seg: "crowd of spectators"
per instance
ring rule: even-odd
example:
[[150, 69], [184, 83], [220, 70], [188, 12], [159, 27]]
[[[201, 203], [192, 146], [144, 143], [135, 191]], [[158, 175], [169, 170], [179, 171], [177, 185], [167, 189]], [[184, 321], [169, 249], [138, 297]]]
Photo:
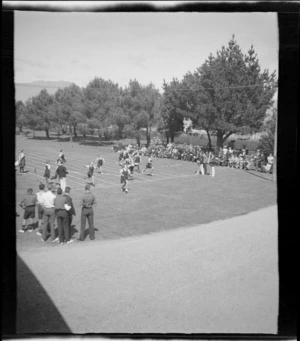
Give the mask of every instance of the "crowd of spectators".
[[191, 162], [198, 162], [208, 158], [208, 163], [213, 163], [214, 165], [245, 170], [253, 170], [268, 173], [272, 173], [273, 169], [273, 164], [274, 158], [272, 154], [266, 155], [259, 149], [250, 153], [248, 149], [244, 146], [239, 150], [234, 149], [225, 145], [223, 148], [215, 148], [212, 150], [202, 146], [189, 144], [178, 145], [174, 143], [169, 143], [165, 145], [162, 144], [159, 139], [154, 139], [149, 147], [139, 147], [136, 145], [130, 145], [130, 151], [132, 152], [139, 151], [140, 155], [152, 156], [159, 158], [166, 158]]

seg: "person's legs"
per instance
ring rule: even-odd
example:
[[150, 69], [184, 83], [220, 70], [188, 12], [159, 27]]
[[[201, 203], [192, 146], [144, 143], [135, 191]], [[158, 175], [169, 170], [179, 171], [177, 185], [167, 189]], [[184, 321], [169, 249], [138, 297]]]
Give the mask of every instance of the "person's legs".
[[92, 207], [90, 210], [89, 208], [89, 213], [87, 217], [88, 217], [89, 231], [89, 236], [91, 240], [94, 240], [95, 239], [94, 228], [94, 220], [93, 218], [94, 216]]
[[51, 240], [57, 239], [56, 238], [54, 224], [55, 219], [56, 217], [54, 208], [52, 209], [50, 209], [49, 225], [50, 225]]
[[[58, 232], [59, 243], [63, 243], [64, 242], [63, 227], [63, 217], [61, 213], [63, 211], [58, 211], [56, 215], [57, 216]], [[55, 240], [54, 238], [53, 240]]]
[[211, 176], [214, 177], [215, 177], [215, 168], [213, 165], [211, 168]]
[[60, 185], [64, 193], [65, 190], [66, 184], [66, 178], [64, 177], [62, 178], [60, 178]]
[[81, 220], [80, 235], [79, 240], [82, 240], [83, 242], [84, 238], [85, 228], [87, 216], [86, 217], [87, 212], [86, 214], [86, 210], [87, 209], [83, 208], [81, 214]]
[[45, 241], [47, 237], [48, 233], [48, 225], [51, 214], [48, 209], [45, 209], [44, 211], [43, 220], [42, 237], [43, 240]]
[[204, 175], [204, 169], [203, 164], [200, 164], [200, 171], [201, 175]]
[[68, 216], [69, 216], [67, 212], [66, 211], [62, 211], [63, 213], [63, 218], [62, 222], [63, 232], [64, 242], [68, 242], [70, 239], [69, 223]]

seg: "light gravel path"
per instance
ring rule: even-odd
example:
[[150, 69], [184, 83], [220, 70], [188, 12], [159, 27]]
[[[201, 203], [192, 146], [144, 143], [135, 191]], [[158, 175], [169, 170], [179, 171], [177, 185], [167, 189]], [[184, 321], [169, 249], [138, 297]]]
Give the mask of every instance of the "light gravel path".
[[[278, 231], [277, 214], [277, 206], [272, 206], [249, 214], [222, 221], [143, 236], [111, 241], [94, 241], [76, 242], [64, 246], [19, 252], [20, 257], [35, 276], [54, 304], [72, 333], [246, 333], [273, 334], [277, 333], [278, 297], [278, 265], [277, 242]], [[19, 283], [18, 332], [58, 332], [55, 322], [47, 318], [47, 312], [43, 311], [43, 304], [34, 293], [36, 289], [32, 288], [30, 314], [26, 314], [26, 299], [21, 296], [23, 283]]]

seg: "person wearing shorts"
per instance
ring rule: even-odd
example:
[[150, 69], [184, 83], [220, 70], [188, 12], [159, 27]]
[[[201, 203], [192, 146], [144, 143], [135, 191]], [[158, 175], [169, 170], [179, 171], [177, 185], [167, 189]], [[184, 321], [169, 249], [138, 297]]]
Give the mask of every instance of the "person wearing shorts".
[[88, 182], [89, 182], [95, 187], [94, 175], [94, 171], [96, 167], [92, 161], [90, 164], [91, 165], [87, 165], [84, 167], [88, 168], [87, 177]]
[[63, 164], [67, 163], [66, 162], [66, 161], [63, 150], [60, 150], [59, 157], [57, 161], [59, 161]]
[[121, 188], [121, 192], [129, 193], [128, 192], [128, 181], [130, 170], [129, 172], [128, 166], [126, 163], [121, 170], [120, 172], [121, 178], [120, 176], [120, 181], [122, 185]]
[[138, 154], [134, 156], [134, 167], [136, 167], [138, 172], [140, 173], [140, 169], [139, 167], [141, 159], [141, 157], [139, 153]]
[[31, 232], [33, 231], [33, 220], [35, 217], [36, 204], [37, 200], [36, 196], [33, 192], [32, 188], [27, 189], [27, 193], [19, 205], [24, 209], [24, 213], [23, 218], [22, 227], [19, 231], [19, 232], [24, 233], [27, 229], [28, 228], [30, 233]]
[[96, 160], [96, 166], [98, 170], [98, 173], [102, 174], [102, 167], [104, 163], [104, 160], [99, 154]]
[[148, 174], [152, 176], [153, 171], [154, 169], [152, 163], [152, 157], [151, 155], [148, 159], [147, 163], [144, 170], [143, 169], [143, 173], [147, 170], [149, 169], [150, 170], [150, 174]]
[[45, 179], [46, 184], [50, 183], [49, 182], [50, 176], [50, 170], [51, 168], [50, 161], [47, 160], [45, 164], [45, 168], [44, 175], [43, 175]]

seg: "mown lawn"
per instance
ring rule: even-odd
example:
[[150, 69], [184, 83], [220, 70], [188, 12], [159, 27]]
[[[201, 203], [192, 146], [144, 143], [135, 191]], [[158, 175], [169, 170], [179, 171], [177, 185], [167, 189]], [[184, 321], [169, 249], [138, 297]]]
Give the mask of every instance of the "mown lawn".
[[[96, 174], [96, 187], [92, 190], [95, 194], [98, 202], [95, 213], [96, 242], [109, 239], [116, 239], [197, 225], [201, 228], [201, 224], [224, 219], [243, 214], [265, 207], [276, 204], [276, 184], [271, 180], [271, 176], [255, 173], [250, 173], [235, 169], [216, 167], [216, 177], [195, 175], [197, 164], [183, 161], [164, 159], [154, 159], [154, 177], [143, 174], [135, 174], [135, 179], [129, 182], [130, 194], [120, 193], [119, 168], [116, 164], [117, 154], [112, 151], [111, 146], [91, 146], [55, 140], [33, 139], [17, 135], [16, 140], [16, 158], [21, 148], [25, 150], [27, 163], [26, 168], [29, 172], [25, 175], [16, 174], [16, 193], [17, 197], [16, 210], [20, 215], [16, 220], [16, 230], [20, 227], [23, 213], [17, 204], [28, 187], [32, 187], [37, 193], [38, 189], [38, 181], [42, 180], [42, 176], [46, 159], [50, 159], [53, 166], [61, 147], [65, 151], [68, 171], [67, 183], [73, 188], [71, 192], [77, 213], [73, 221], [73, 227], [74, 237], [78, 237], [78, 232], [80, 228], [80, 214], [79, 201], [84, 189], [85, 182], [83, 178], [86, 173], [84, 165], [95, 159], [99, 152], [105, 158], [104, 175]], [[56, 243], [42, 243], [39, 236], [34, 233], [17, 234], [17, 248], [58, 247]], [[147, 159], [143, 157], [141, 169], [145, 164]]]

